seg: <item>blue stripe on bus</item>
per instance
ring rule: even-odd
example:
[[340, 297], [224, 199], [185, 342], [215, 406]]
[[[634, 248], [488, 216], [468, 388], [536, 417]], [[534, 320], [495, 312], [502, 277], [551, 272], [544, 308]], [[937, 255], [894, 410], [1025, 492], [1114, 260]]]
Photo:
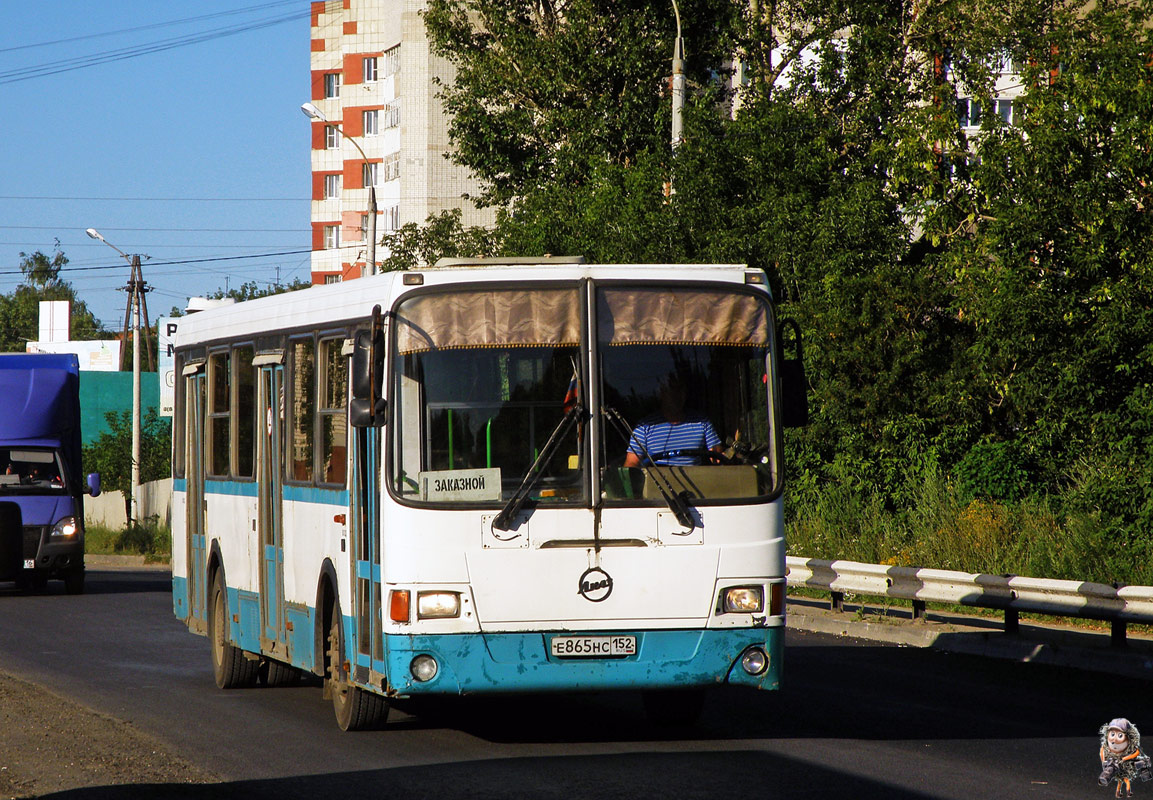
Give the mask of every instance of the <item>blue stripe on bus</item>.
[[[326, 488], [304, 486], [284, 485], [282, 492], [283, 500], [318, 504], [348, 506], [349, 493], [346, 489]], [[226, 481], [210, 480], [205, 482], [205, 494], [211, 495], [242, 496], [256, 498], [258, 493], [258, 483], [250, 481]], [[187, 493], [187, 479], [173, 479], [173, 492]]]

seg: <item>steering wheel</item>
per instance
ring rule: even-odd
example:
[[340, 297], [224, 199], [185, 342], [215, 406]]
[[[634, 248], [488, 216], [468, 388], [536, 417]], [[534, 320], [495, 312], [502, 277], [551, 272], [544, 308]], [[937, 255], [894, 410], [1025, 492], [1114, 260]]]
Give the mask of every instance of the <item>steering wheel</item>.
[[653, 453], [649, 454], [655, 466], [670, 466], [658, 464], [662, 459], [692, 457], [697, 461], [694, 465], [708, 465], [712, 464], [725, 465], [736, 463], [722, 452], [703, 448], [691, 448]]

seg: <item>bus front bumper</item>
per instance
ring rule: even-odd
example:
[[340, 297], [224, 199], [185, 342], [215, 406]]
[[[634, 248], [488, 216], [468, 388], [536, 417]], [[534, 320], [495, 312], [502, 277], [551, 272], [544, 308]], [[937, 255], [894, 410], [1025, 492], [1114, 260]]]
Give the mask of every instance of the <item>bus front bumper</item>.
[[[763, 689], [779, 689], [784, 626], [766, 628], [595, 632], [592, 636], [636, 636], [636, 653], [618, 657], [563, 657], [552, 654], [552, 638], [580, 636], [571, 632], [501, 633], [387, 636], [387, 666], [391, 689], [401, 695], [459, 694], [507, 692], [672, 689], [731, 684]], [[748, 670], [763, 665], [754, 675]]]

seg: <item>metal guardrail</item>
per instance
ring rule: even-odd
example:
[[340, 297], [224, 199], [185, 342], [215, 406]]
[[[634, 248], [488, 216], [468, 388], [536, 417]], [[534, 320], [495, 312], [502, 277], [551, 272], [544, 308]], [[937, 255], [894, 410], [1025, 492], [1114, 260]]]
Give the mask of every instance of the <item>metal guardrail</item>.
[[1068, 580], [1040, 579], [1009, 575], [977, 574], [935, 569], [889, 566], [840, 560], [832, 561], [788, 556], [788, 586], [828, 591], [831, 595], [831, 605], [834, 610], [843, 610], [844, 595], [848, 593], [913, 601], [913, 617], [923, 617], [928, 602], [998, 609], [1005, 612], [1006, 633], [1017, 633], [1020, 612], [1085, 618], [1111, 622], [1113, 644], [1124, 643], [1127, 623], [1153, 623], [1153, 587], [1103, 584]]

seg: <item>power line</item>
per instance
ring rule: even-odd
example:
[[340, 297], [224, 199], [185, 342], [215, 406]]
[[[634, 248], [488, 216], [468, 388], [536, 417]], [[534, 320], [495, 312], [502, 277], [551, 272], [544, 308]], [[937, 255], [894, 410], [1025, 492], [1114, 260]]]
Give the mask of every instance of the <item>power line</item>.
[[191, 197], [124, 197], [72, 196], [47, 196], [43, 195], [31, 196], [0, 195], [0, 200], [41, 201], [121, 201], [144, 202], [303, 202], [311, 202], [305, 197], [275, 198], [246, 197], [216, 198]]
[[[242, 232], [246, 233], [261, 232], [269, 232], [308, 233], [308, 228], [275, 229], [261, 228], [188, 228], [176, 227], [154, 228], [138, 228], [101, 226], [101, 230], [125, 232], [219, 232], [223, 233]], [[75, 227], [73, 223], [68, 225], [42, 226], [16, 225], [0, 225], [0, 230], [69, 230]]]
[[[206, 263], [261, 258], [267, 258], [308, 253], [312, 253], [312, 249], [306, 250], [295, 250], [246, 255], [213, 257], [197, 259], [154, 261], [149, 261], [149, 267]], [[116, 269], [120, 270], [124, 269], [123, 264], [111, 264], [83, 267], [70, 267], [66, 266], [61, 269], [61, 274], [88, 271]], [[22, 270], [0, 270], [0, 275], [12, 275], [23, 274]]]
[[227, 16], [233, 16], [278, 6], [289, 5], [299, 2], [301, 0], [281, 0], [273, 2], [248, 7], [147, 25], [42, 42], [20, 45], [0, 49], [0, 53], [51, 46], [61, 44], [125, 34], [207, 20]]
[[109, 51], [92, 55], [69, 58], [34, 66], [14, 69], [0, 72], [0, 85], [32, 79], [164, 51], [260, 29], [308, 17], [311, 11], [305, 11], [214, 30], [163, 40], [146, 45]]

